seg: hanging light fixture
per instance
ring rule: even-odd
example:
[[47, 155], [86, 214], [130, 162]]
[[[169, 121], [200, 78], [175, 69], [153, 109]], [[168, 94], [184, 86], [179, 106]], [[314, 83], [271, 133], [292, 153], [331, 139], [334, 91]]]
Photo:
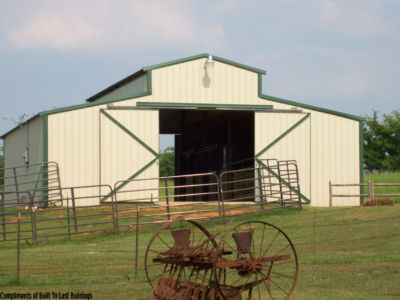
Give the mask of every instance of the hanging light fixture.
[[213, 56], [211, 55], [210, 54], [205, 62], [204, 69], [211, 68], [214, 64], [215, 61], [213, 60]]

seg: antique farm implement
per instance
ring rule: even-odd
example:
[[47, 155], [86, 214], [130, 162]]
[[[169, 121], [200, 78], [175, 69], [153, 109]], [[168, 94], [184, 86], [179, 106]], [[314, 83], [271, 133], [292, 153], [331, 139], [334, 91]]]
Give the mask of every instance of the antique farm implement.
[[251, 221], [243, 223], [226, 232], [217, 243], [216, 238], [217, 234], [213, 235], [200, 224], [193, 221], [178, 220], [164, 225], [154, 234], [148, 245], [145, 256], [146, 274], [149, 282], [153, 288], [153, 299], [195, 300], [200, 299], [218, 300], [223, 299], [288, 299], [292, 293], [296, 284], [298, 273], [298, 263], [296, 251], [288, 236], [280, 229], [270, 224], [259, 221]]

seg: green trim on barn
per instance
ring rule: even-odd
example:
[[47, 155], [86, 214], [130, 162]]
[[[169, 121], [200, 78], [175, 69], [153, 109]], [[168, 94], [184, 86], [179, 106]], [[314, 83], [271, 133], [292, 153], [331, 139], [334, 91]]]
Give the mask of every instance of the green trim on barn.
[[[363, 133], [363, 126], [364, 122], [360, 121], [359, 124], [359, 139], [360, 143], [359, 147], [360, 155], [360, 184], [364, 183], [364, 152]], [[360, 199], [360, 205], [363, 205], [364, 203], [364, 196], [361, 196]], [[363, 194], [364, 190], [364, 186], [360, 186], [360, 194]]]
[[257, 73], [265, 75], [266, 71], [243, 64], [230, 60], [210, 54], [206, 53], [196, 55], [179, 59], [174, 60], [163, 63], [158, 64], [149, 66], [143, 68], [144, 71], [152, 70], [164, 67], [166, 67], [190, 61], [202, 58], [206, 58], [210, 55], [212, 55], [214, 61], [218, 61], [227, 64], [240, 68]]
[[153, 71], [149, 70], [147, 72], [147, 91], [148, 95], [152, 95], [152, 72]]
[[268, 145], [258, 153], [255, 156], [256, 160], [258, 158], [268, 150], [271, 148], [287, 135], [295, 129], [307, 119], [310, 117], [310, 113], [307, 113], [305, 116], [298, 121], [292, 126], [284, 132], [277, 138]]
[[193, 103], [184, 103], [162, 102], [138, 102], [135, 104], [139, 107], [163, 108], [194, 108], [194, 109], [198, 108], [221, 109], [230, 109], [235, 110], [233, 109], [261, 110], [272, 110], [274, 105], [247, 105], [225, 104], [215, 104]]
[[92, 102], [61, 108], [45, 111], [44, 111], [39, 114], [43, 116], [46, 115], [55, 114], [59, 113], [64, 112], [91, 107], [107, 104], [121, 101], [133, 99], [141, 97], [148, 96], [149, 95], [147, 91], [146, 92], [142, 92], [125, 98], [112, 99], [108, 100]]

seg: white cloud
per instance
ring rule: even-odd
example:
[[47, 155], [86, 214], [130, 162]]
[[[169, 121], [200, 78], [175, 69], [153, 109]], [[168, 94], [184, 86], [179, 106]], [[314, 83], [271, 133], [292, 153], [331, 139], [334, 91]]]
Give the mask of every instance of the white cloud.
[[134, 26], [136, 38], [140, 38], [143, 41], [153, 41], [156, 39], [160, 39], [165, 42], [183, 44], [192, 43], [196, 38], [196, 25], [193, 23], [190, 10], [184, 5], [180, 5], [175, 1], [132, 1], [130, 6], [132, 15], [132, 23]]
[[30, 21], [21, 28], [12, 30], [9, 35], [12, 45], [18, 48], [44, 48], [69, 50], [70, 49], [80, 48], [83, 46], [91, 44], [95, 41], [98, 41], [101, 36], [100, 31], [95, 27], [84, 20], [71, 16], [43, 14], [38, 14]]
[[58, 6], [53, 1], [43, 1], [23, 12], [25, 17], [10, 21], [2, 30], [7, 38], [2, 44], [2, 49], [49, 49], [64, 50], [77, 49], [90, 50], [95, 49], [99, 50], [116, 48], [125, 50], [144, 46], [161, 47], [165, 46], [194, 47], [210, 43], [221, 44], [225, 36], [223, 27], [212, 21], [205, 15], [198, 12], [195, 6], [186, 1], [176, 0], [167, 1], [157, 0], [152, 1], [136, 0], [119, 0], [118, 5], [108, 0], [98, 0], [96, 1], [85, 1], [76, 6], [74, 2], [66, 1], [57, 2]]

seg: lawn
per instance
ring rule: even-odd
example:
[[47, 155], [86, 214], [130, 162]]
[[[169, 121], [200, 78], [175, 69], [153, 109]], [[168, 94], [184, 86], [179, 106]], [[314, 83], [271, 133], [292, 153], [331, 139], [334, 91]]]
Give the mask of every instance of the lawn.
[[[299, 257], [300, 266], [299, 279], [291, 299], [400, 299], [400, 204], [393, 207], [315, 208], [305, 207], [300, 211], [295, 208], [282, 209], [229, 219], [227, 225], [222, 224], [217, 220], [200, 222], [212, 233], [222, 232], [242, 222], [250, 220], [262, 220], [278, 226], [286, 232], [294, 243]], [[32, 247], [23, 242], [21, 252], [21, 279], [19, 285], [16, 281], [16, 246], [14, 242], [0, 243], [0, 292], [20, 292], [91, 293], [94, 299], [151, 299], [151, 288], [147, 282], [144, 270], [144, 255], [147, 244], [154, 232], [161, 225], [145, 225], [140, 227], [139, 244], [139, 263], [138, 276], [135, 281], [135, 232], [108, 233], [74, 236], [69, 241], [66, 236], [39, 241], [39, 246]]]
[[[366, 182], [367, 183], [370, 179], [371, 180], [375, 183], [385, 183], [400, 184], [400, 172], [396, 172], [392, 173], [366, 173], [364, 176], [364, 182]], [[379, 194], [400, 194], [400, 186], [396, 186], [390, 187], [385, 186], [381, 187], [375, 187], [374, 191], [377, 199], [380, 198], [384, 199], [385, 198], [395, 199], [397, 203], [400, 203], [400, 196], [394, 197], [380, 197]]]

